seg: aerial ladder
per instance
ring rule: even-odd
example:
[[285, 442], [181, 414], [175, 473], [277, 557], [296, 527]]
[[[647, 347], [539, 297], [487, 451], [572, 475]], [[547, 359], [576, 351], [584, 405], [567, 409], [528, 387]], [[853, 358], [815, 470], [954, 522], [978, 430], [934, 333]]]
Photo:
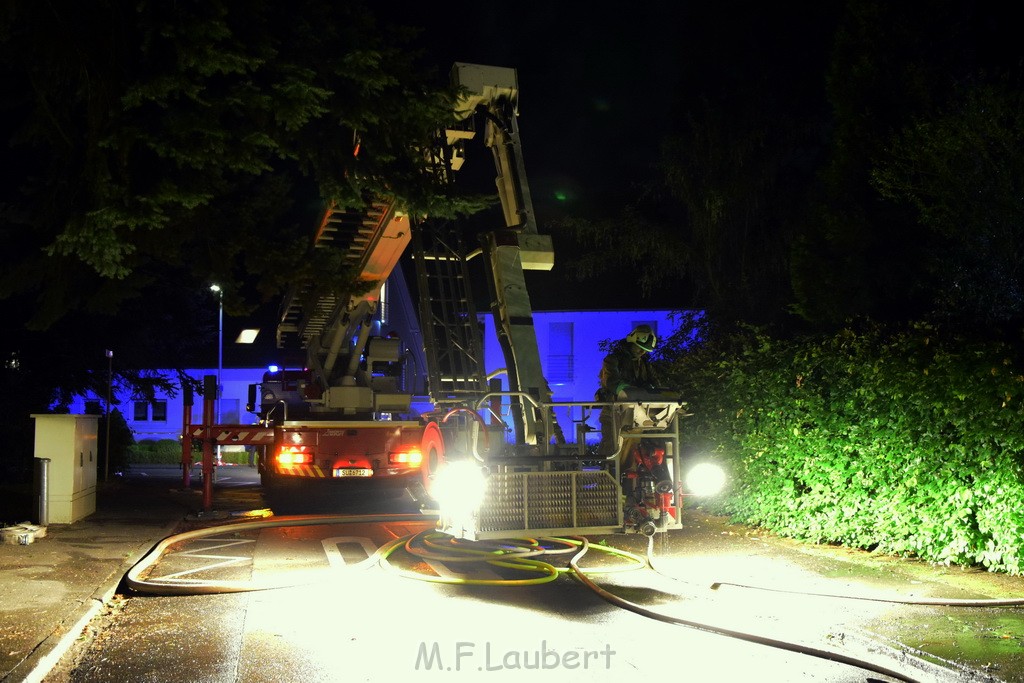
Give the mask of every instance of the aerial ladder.
[[[477, 540], [529, 535], [616, 533], [635, 531], [651, 534], [679, 526], [679, 493], [678, 422], [683, 404], [660, 397], [617, 405], [554, 403], [542, 369], [525, 271], [552, 269], [555, 257], [550, 236], [539, 233], [524, 165], [518, 122], [518, 83], [515, 69], [457, 63], [452, 69], [452, 81], [463, 89], [455, 123], [444, 132], [450, 169], [462, 166], [466, 145], [479, 135], [492, 153], [504, 224], [476, 235], [479, 244], [470, 245], [458, 229], [422, 221], [413, 225], [413, 246], [420, 292], [421, 322], [428, 355], [430, 398], [438, 410], [425, 427], [422, 448], [424, 489], [439, 511], [438, 529], [456, 537]], [[624, 446], [642, 438], [662, 443], [663, 472], [669, 479], [642, 481], [643, 492], [623, 498], [619, 455], [598, 457], [585, 443], [589, 414], [604, 409], [613, 411], [613, 439]], [[471, 261], [482, 262], [497, 335], [506, 368], [488, 373], [482, 368], [478, 326], [469, 286]], [[556, 408], [575, 416], [575, 443], [568, 443], [556, 416]], [[506, 434], [506, 416], [512, 424], [512, 435]], [[631, 481], [633, 490], [642, 483]]]
[[[203, 441], [205, 476], [212, 444], [245, 444], [260, 448], [260, 473], [266, 488], [333, 485], [358, 479], [403, 478], [416, 496], [439, 515], [438, 529], [459, 538], [478, 539], [544, 535], [637, 532], [651, 534], [679, 526], [678, 402], [659, 397], [613, 405], [554, 402], [543, 373], [525, 272], [554, 267], [552, 238], [539, 232], [525, 172], [518, 122], [519, 88], [515, 69], [456, 63], [450, 77], [463, 93], [451, 124], [440, 130], [432, 156], [439, 176], [451, 183], [467, 159], [468, 144], [481, 141], [492, 151], [502, 222], [470, 236], [457, 221], [407, 215], [394, 200], [369, 197], [359, 210], [329, 205], [321, 217], [311, 248], [334, 250], [335, 260], [357, 275], [360, 284], [337, 291], [310, 283], [294, 289], [282, 304], [277, 345], [304, 352], [303, 369], [268, 372], [248, 400], [260, 425], [214, 425], [208, 396], [202, 425], [186, 425], [183, 461], [190, 457], [190, 439]], [[402, 340], [378, 328], [385, 281], [401, 272], [398, 261], [409, 250], [414, 262], [430, 410], [421, 414], [411, 408], [414, 387], [402, 386], [394, 371], [406, 355]], [[472, 283], [477, 264], [483, 268], [489, 303], [506, 367], [486, 370]], [[640, 438], [660, 442], [667, 480], [644, 475], [640, 481], [623, 479], [618, 452]], [[599, 456], [587, 446], [588, 418], [597, 410], [613, 410], [616, 456]], [[555, 412], [571, 415], [575, 440], [566, 438]]]

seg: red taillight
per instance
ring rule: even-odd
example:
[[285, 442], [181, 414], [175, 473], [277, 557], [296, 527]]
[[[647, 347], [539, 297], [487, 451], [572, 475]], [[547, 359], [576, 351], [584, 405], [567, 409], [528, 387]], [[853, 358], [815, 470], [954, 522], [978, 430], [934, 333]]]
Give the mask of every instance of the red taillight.
[[282, 446], [275, 457], [278, 464], [283, 465], [310, 464], [313, 460], [313, 454], [309, 451], [307, 446]]
[[422, 462], [422, 454], [418, 446], [410, 445], [401, 447], [401, 450], [391, 452], [389, 455], [389, 463], [394, 464], [403, 464], [413, 466], [419, 466]]

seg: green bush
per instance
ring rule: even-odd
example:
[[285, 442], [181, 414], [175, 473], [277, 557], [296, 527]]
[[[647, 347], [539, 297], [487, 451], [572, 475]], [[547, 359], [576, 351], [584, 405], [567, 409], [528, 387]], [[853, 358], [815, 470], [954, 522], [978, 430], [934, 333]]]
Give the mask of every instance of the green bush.
[[685, 448], [715, 453], [730, 471], [731, 489], [709, 506], [738, 520], [806, 541], [841, 544], [949, 564], [976, 565], [1013, 574], [1021, 574], [1024, 537], [1024, 489], [1021, 466], [1024, 455], [1024, 378], [1018, 361], [1004, 343], [972, 340], [921, 324], [897, 331], [867, 324], [863, 329], [845, 329], [831, 337], [780, 340], [752, 330], [722, 338], [674, 361], [671, 370], [688, 397], [692, 414], [683, 427]]
[[249, 456], [247, 452], [241, 451], [223, 451], [221, 457], [221, 462], [223, 463], [241, 465], [247, 465], [249, 461]]
[[[128, 449], [129, 462], [135, 464], [180, 464], [182, 456], [182, 446], [180, 440], [170, 439], [164, 439], [156, 440], [148, 439], [137, 442]], [[247, 452], [229, 451], [222, 451], [221, 462], [243, 465], [248, 463], [248, 456]], [[195, 464], [202, 461], [202, 451], [199, 443], [193, 445], [192, 459]]]
[[138, 442], [129, 448], [128, 454], [129, 462], [136, 464], [176, 464], [181, 462], [182, 456], [182, 446], [180, 441], [175, 439], [162, 439], [158, 440], [146, 439]]

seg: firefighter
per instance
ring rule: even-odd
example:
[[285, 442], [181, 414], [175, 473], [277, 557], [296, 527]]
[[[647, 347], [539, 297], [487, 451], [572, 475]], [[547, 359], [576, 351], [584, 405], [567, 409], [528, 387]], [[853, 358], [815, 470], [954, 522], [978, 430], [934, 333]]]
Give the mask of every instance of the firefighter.
[[[623, 339], [615, 343], [603, 362], [599, 377], [599, 388], [596, 394], [596, 400], [602, 402], [628, 399], [631, 390], [653, 391], [657, 386], [657, 376], [649, 358], [657, 343], [657, 336], [649, 325], [643, 324], [638, 326]], [[602, 434], [602, 442], [599, 452], [603, 455], [610, 455], [618, 449], [618, 444], [612, 443], [613, 432], [612, 425], [613, 413], [611, 409], [602, 409], [599, 418]]]

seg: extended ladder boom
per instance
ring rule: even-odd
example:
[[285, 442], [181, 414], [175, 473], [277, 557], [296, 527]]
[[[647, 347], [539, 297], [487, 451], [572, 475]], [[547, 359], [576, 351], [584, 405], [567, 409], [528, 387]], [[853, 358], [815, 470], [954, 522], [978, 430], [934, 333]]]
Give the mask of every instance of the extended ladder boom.
[[[542, 403], [550, 401], [551, 393], [543, 374], [533, 321], [532, 309], [524, 275], [524, 269], [550, 270], [555, 262], [550, 236], [538, 234], [524, 163], [518, 125], [518, 86], [516, 70], [509, 68], [456, 63], [452, 71], [452, 81], [466, 91], [457, 113], [460, 120], [468, 124], [467, 128], [448, 133], [449, 140], [468, 138], [475, 115], [485, 120], [484, 142], [492, 150], [497, 174], [495, 182], [504, 213], [505, 227], [482, 235], [482, 246], [487, 258], [492, 311], [505, 360], [510, 392], [526, 393]], [[540, 433], [542, 424], [534, 409], [513, 398], [517, 443], [535, 445], [551, 436]]]

